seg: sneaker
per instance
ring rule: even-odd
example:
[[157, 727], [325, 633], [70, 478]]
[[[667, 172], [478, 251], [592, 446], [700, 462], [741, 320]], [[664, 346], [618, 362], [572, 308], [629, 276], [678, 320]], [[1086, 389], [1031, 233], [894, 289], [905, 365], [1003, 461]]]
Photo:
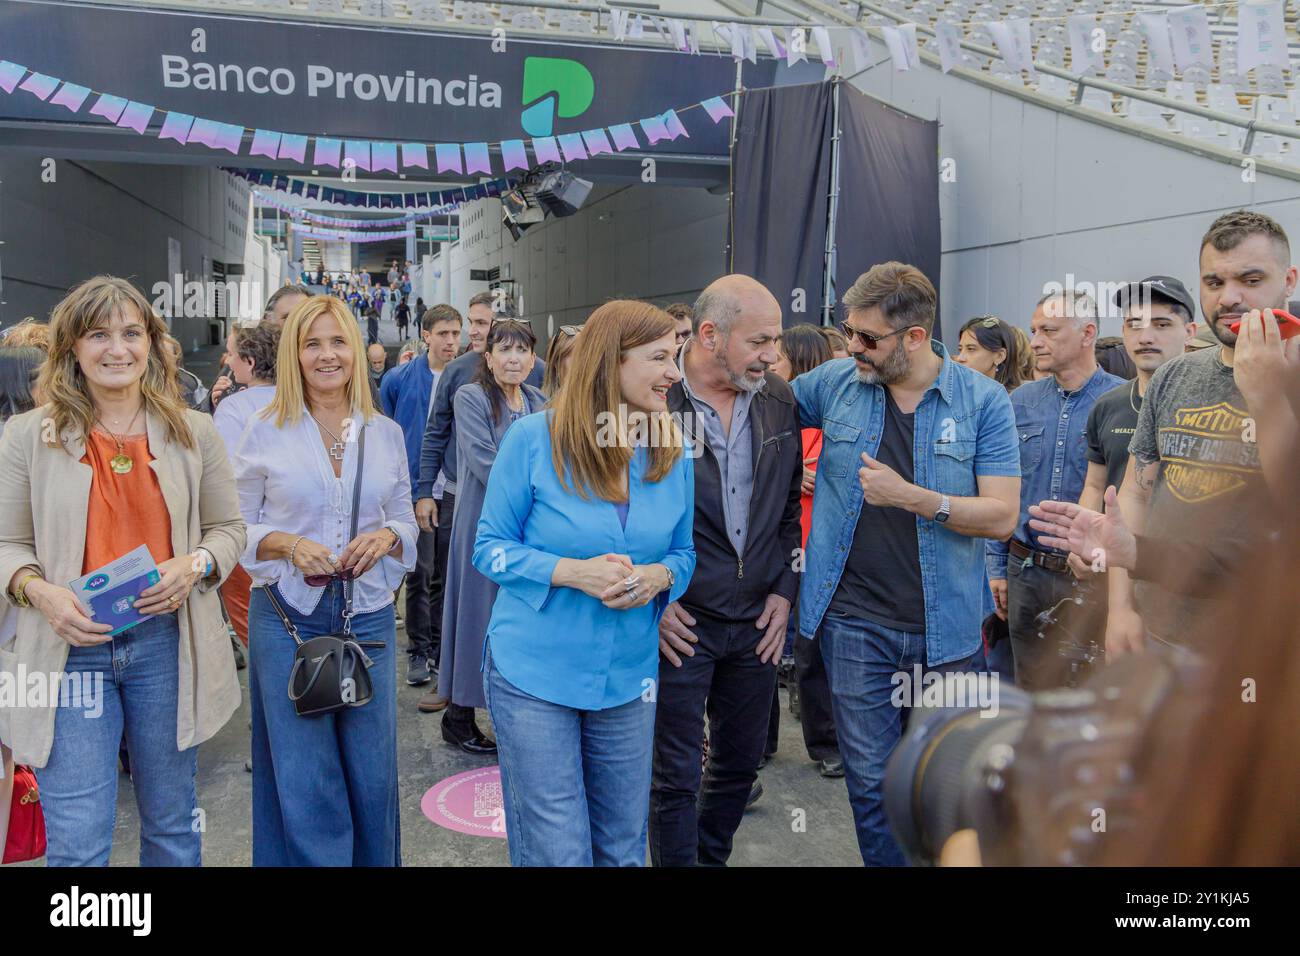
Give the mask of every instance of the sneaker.
[[761, 797], [764, 791], [761, 781], [756, 779], [746, 800], [745, 809], [747, 811], [754, 806]]
[[428, 660], [422, 656], [413, 656], [408, 659], [406, 679], [409, 686], [420, 686], [429, 682], [432, 677]]
[[825, 758], [818, 761], [818, 771], [821, 776], [834, 779], [843, 778], [845, 774], [844, 764], [841, 758]]

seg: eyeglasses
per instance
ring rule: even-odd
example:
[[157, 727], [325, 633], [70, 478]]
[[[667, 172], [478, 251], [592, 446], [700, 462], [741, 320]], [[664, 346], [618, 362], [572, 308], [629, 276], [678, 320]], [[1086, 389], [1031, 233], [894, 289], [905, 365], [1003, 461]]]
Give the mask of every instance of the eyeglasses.
[[860, 340], [865, 348], [870, 351], [876, 350], [879, 342], [883, 340], [908, 331], [916, 326], [910, 325], [886, 334], [878, 336], [868, 332], [854, 328], [846, 322], [841, 322], [839, 327], [842, 332], [851, 343], [855, 339]]
[[324, 587], [335, 581], [346, 582], [355, 578], [354, 568], [346, 568], [334, 574], [327, 574], [305, 575], [304, 580], [307, 585], [313, 587]]

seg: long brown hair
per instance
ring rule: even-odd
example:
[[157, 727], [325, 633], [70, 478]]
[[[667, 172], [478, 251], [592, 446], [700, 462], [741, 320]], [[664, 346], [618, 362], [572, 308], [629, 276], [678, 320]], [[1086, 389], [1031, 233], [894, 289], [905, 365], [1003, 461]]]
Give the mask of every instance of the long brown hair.
[[[630, 300], [614, 300], [596, 308], [576, 338], [562, 387], [553, 402], [555, 410], [550, 422], [553, 465], [562, 487], [568, 488], [566, 468], [574, 483], [573, 491], [584, 499], [591, 494], [606, 501], [617, 502], [628, 500], [622, 484], [634, 451], [629, 442], [602, 443], [599, 438], [601, 418], [618, 419], [623, 399], [620, 384], [620, 365], [627, 351], [674, 334], [675, 322], [667, 312], [647, 303]], [[658, 414], [650, 432], [661, 437], [650, 444], [646, 481], [659, 482], [672, 470], [683, 450], [682, 432], [666, 411]]]
[[134, 312], [146, 329], [150, 349], [140, 387], [146, 412], [162, 419], [168, 438], [188, 448], [194, 448], [194, 439], [186, 418], [187, 407], [180, 397], [177, 359], [166, 343], [167, 327], [142, 293], [124, 279], [101, 274], [76, 285], [55, 307], [51, 315], [49, 357], [43, 365], [37, 387], [43, 401], [49, 405], [54, 427], [50, 443], [54, 446], [67, 431], [87, 441], [97, 417], [74, 347], [82, 337], [107, 324], [119, 312]]
[[349, 308], [342, 300], [326, 295], [314, 295], [293, 308], [281, 329], [276, 366], [276, 390], [274, 398], [259, 414], [266, 419], [274, 419], [276, 427], [297, 423], [303, 416], [306, 399], [300, 356], [315, 319], [326, 314], [332, 315], [339, 325], [353, 355], [352, 373], [347, 386], [347, 397], [350, 408], [361, 413], [364, 422], [377, 413], [371, 395], [365, 352], [357, 323]]

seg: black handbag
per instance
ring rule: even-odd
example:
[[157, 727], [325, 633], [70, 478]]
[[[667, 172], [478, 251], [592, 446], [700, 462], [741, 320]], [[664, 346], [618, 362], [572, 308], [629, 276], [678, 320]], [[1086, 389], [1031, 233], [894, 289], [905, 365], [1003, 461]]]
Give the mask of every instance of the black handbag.
[[[384, 641], [357, 641], [351, 636], [352, 598], [352, 583], [351, 579], [344, 581], [344, 620], [342, 633], [315, 637], [304, 641], [276, 598], [272, 586], [263, 589], [287, 631], [296, 643], [295, 658], [289, 679], [288, 695], [300, 717], [317, 716], [364, 705], [373, 698], [373, 684], [367, 669], [374, 664], [363, 648], [384, 648]], [[358, 444], [358, 457], [352, 502], [350, 540], [355, 539], [358, 525], [360, 491], [364, 460], [365, 429], [361, 428]]]

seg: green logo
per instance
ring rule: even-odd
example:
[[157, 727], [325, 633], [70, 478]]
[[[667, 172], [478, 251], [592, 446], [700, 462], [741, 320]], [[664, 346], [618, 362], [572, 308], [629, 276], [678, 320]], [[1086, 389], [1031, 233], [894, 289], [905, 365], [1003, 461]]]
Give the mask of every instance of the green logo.
[[553, 133], [555, 117], [571, 118], [579, 116], [589, 108], [594, 98], [594, 80], [589, 70], [580, 62], [564, 58], [540, 57], [527, 57], [524, 63], [521, 126], [532, 137], [549, 136]]

